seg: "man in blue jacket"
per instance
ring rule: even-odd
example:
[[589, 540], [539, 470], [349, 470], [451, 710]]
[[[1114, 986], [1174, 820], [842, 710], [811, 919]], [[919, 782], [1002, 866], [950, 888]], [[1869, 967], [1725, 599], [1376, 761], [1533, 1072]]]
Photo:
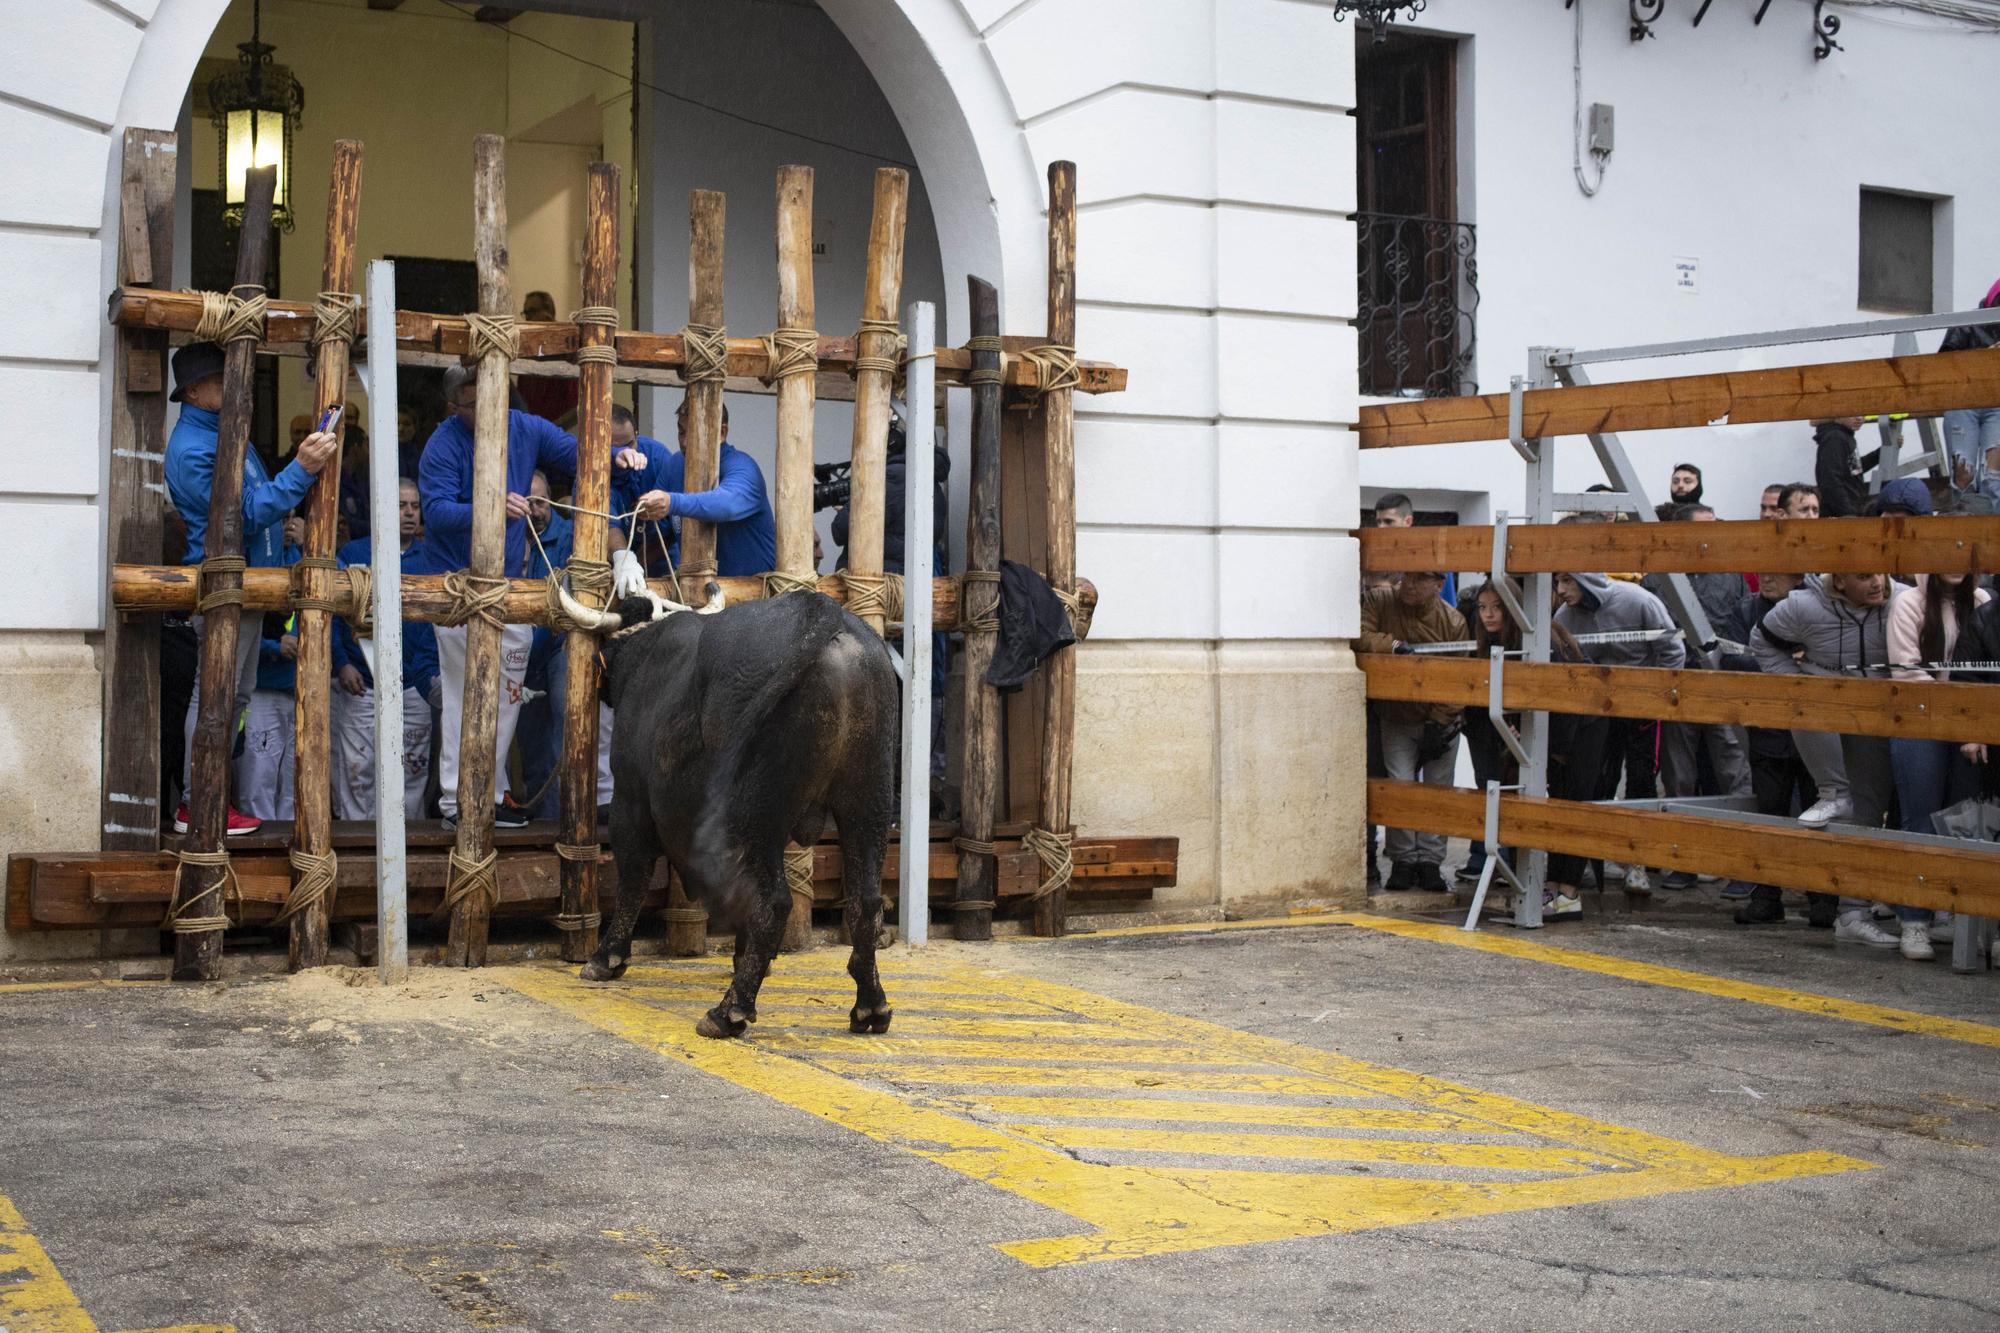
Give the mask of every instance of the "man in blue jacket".
[[688, 404], [685, 397], [676, 414], [677, 432], [682, 452], [671, 452], [657, 441], [638, 436], [632, 414], [621, 406], [613, 407], [612, 439], [615, 447], [637, 449], [647, 461], [644, 470], [620, 479], [622, 494], [637, 492], [635, 501], [619, 506], [636, 508], [641, 522], [688, 519], [715, 525], [717, 573], [724, 576], [755, 575], [770, 571], [775, 565], [775, 520], [763, 473], [754, 459], [729, 444], [728, 408], [723, 408], [718, 479], [715, 488], [694, 492], [685, 490], [685, 453], [691, 431]]
[[[474, 422], [477, 398], [476, 375], [471, 367], [453, 366], [443, 378], [448, 413], [424, 447], [418, 477], [426, 542], [433, 548], [441, 573], [468, 567], [473, 510]], [[577, 445], [573, 436], [541, 418], [517, 410], [509, 411], [505, 505], [507, 518], [503, 574], [525, 578], [529, 542], [526, 529], [532, 476], [538, 468], [553, 476], [574, 477]], [[532, 626], [507, 624], [501, 632], [501, 667], [492, 798], [499, 826], [518, 827], [526, 823], [526, 812], [505, 805], [506, 760], [517, 726], [532, 638]], [[443, 694], [439, 754], [440, 807], [448, 827], [456, 824], [466, 644], [465, 627], [437, 626], [436, 635]], [[646, 462], [637, 451], [619, 450], [613, 467], [633, 471]]]
[[[215, 343], [191, 343], [176, 351], [171, 361], [175, 384], [170, 400], [183, 405], [166, 447], [164, 468], [169, 494], [187, 529], [186, 563], [195, 564], [204, 559], [223, 390], [224, 354]], [[244, 449], [242, 498], [244, 556], [251, 567], [278, 567], [287, 564], [282, 527], [285, 515], [305, 497], [315, 477], [333, 457], [337, 444], [331, 432], [306, 434], [291, 461], [273, 478], [267, 473], [255, 448]], [[254, 615], [245, 617], [237, 635], [235, 719], [243, 714], [255, 689], [260, 637]], [[200, 693], [198, 674], [185, 721], [183, 793], [191, 781], [192, 742]], [[231, 837], [255, 831], [261, 822], [230, 807], [226, 831]], [[185, 796], [174, 817], [175, 832], [187, 832], [189, 813]], [[198, 663], [204, 618], [194, 618]]]

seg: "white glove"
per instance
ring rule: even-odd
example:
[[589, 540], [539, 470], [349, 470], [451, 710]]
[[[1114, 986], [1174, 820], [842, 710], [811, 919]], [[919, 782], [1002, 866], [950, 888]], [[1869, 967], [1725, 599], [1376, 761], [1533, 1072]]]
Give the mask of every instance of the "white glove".
[[640, 595], [648, 589], [643, 568], [631, 551], [622, 549], [613, 553], [611, 561], [613, 597], [617, 599]]

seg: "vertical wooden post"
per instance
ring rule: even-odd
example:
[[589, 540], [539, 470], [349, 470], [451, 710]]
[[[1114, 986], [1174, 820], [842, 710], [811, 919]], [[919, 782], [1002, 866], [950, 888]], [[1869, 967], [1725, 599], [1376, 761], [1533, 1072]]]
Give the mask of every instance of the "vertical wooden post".
[[[896, 349], [893, 330], [897, 315], [903, 266], [908, 180], [906, 171], [887, 166], [876, 170], [861, 327], [857, 340], [856, 386], [851, 453], [851, 485], [847, 569], [856, 581], [881, 578], [883, 567], [887, 435], [895, 374], [893, 365]], [[885, 630], [885, 604], [877, 597], [871, 609], [865, 605], [856, 613], [879, 634]], [[867, 359], [888, 360], [888, 367], [863, 365]], [[855, 604], [854, 589], [850, 589], [849, 604]]]
[[[1072, 388], [1046, 388], [1042, 395], [1045, 432], [1048, 581], [1060, 594], [1072, 596], [1076, 588], [1075, 555], [1074, 458]], [[1041, 794], [1037, 824], [1042, 832], [1065, 840], [1070, 834], [1075, 672], [1074, 647], [1065, 647], [1045, 661], [1046, 709], [1043, 720]], [[1055, 347], [1073, 349], [1076, 338], [1075, 279], [1076, 249], [1076, 168], [1072, 162], [1058, 161], [1049, 166], [1048, 340]], [[1034, 927], [1038, 935], [1062, 935], [1065, 929], [1067, 885], [1060, 885], [1036, 900]]]
[[[492, 855], [501, 627], [475, 615], [465, 626], [467, 643], [462, 704], [455, 875], [466, 875]], [[507, 467], [510, 357], [505, 349], [495, 348], [483, 354], [478, 365], [469, 572], [474, 579], [497, 579], [505, 576]], [[512, 315], [508, 273], [505, 142], [500, 135], [480, 135], [475, 142], [475, 249], [480, 314], [491, 317]], [[490, 923], [491, 903], [487, 893], [476, 890], [461, 897], [452, 909], [446, 957], [451, 966], [483, 966]], [[493, 884], [489, 869], [483, 883]]]
[[[322, 607], [302, 606], [297, 615], [294, 870], [292, 892], [297, 894], [317, 875], [319, 884], [331, 875], [331, 815], [330, 793], [332, 613]], [[321, 287], [322, 295], [353, 296], [363, 144], [344, 138], [335, 142], [328, 205]], [[344, 438], [348, 425], [344, 415], [333, 430], [341, 443], [306, 495], [301, 591], [307, 599], [325, 599], [331, 595]], [[289, 963], [292, 970], [325, 965], [333, 887], [329, 884], [290, 918]], [[315, 422], [330, 408], [345, 403], [350, 357], [348, 338], [318, 336], [315, 348]], [[378, 707], [400, 707], [400, 701], [377, 700]], [[330, 310], [324, 298], [320, 307], [323, 319]]]
[[[778, 366], [771, 367], [776, 383], [775, 571], [786, 582], [814, 577], [812, 488], [816, 371], [796, 371], [777, 376]], [[773, 346], [782, 357], [784, 336], [799, 338], [814, 326], [816, 316], [811, 241], [814, 172], [810, 167], [793, 165], [778, 169], [776, 189], [776, 253], [778, 269], [778, 331]], [[797, 952], [811, 943], [813, 897], [809, 873], [801, 886], [789, 878], [791, 907], [780, 949]], [[788, 860], [806, 864], [796, 847], [788, 850]], [[779, 592], [782, 581], [769, 590]]]
[[973, 577], [977, 574], [997, 575], [1001, 556], [1000, 485], [1001, 353], [997, 343], [1000, 327], [996, 288], [977, 277], [968, 277], [970, 328], [975, 341], [971, 360], [972, 432], [966, 549], [966, 577], [961, 598], [965, 635], [961, 829], [956, 897], [955, 934], [959, 940], [989, 940], [998, 874], [990, 846], [1000, 792], [1000, 700], [997, 691], [983, 682], [996, 647], [996, 631], [975, 626], [997, 616], [999, 584]]
[[[722, 193], [697, 189], [690, 194], [690, 329], [722, 329], [724, 325], [724, 236], [727, 203]], [[690, 373], [686, 395], [688, 435], [684, 450], [686, 491], [697, 492], [715, 488], [719, 474], [724, 384], [720, 377], [698, 377]], [[665, 912], [667, 952], [672, 956], [696, 956], [706, 952], [707, 912], [688, 898], [678, 876], [670, 877], [669, 903]], [[701, 580], [716, 573], [716, 534], [708, 522], [682, 521], [680, 541], [682, 586], [699, 599]], [[690, 371], [695, 357], [689, 352]]]
[[[198, 856], [212, 856], [222, 850], [229, 802], [229, 764], [234, 734], [237, 648], [242, 607], [239, 598], [212, 603], [204, 612], [189, 804], [189, 831], [182, 850]], [[205, 542], [206, 558], [241, 559], [244, 549], [242, 482], [252, 406], [256, 337], [226, 342], [223, 396]], [[227, 865], [183, 863], [179, 869], [172, 913], [176, 917], [174, 979], [213, 979], [219, 974], [223, 939], [221, 926], [187, 930], [188, 923], [220, 920], [226, 915], [222, 887], [229, 872]], [[244, 216], [237, 257], [235, 294], [260, 296], [266, 271], [275, 167], [247, 172]], [[198, 584], [204, 598], [241, 592], [242, 573], [219, 569]]]
[[[562, 956], [568, 962], [582, 962], [596, 950], [598, 940], [599, 864], [597, 856], [598, 644], [591, 636], [573, 632], [565, 640], [567, 673], [560, 797], [561, 842], [571, 849], [590, 849], [587, 858], [572, 852], [560, 858], [560, 913], [563, 921]], [[579, 356], [578, 444], [574, 502], [576, 506], [572, 561], [602, 562], [606, 557], [606, 520], [599, 511], [609, 510], [613, 366], [593, 357]], [[620, 239], [618, 227], [619, 169], [614, 163], [596, 162], [589, 167], [587, 203], [588, 230], [582, 281], [583, 304], [590, 307], [615, 308]], [[578, 326], [581, 347], [610, 347], [616, 335], [611, 324], [586, 321]], [[600, 597], [583, 595], [586, 605], [601, 605]]]
[[[161, 800], [166, 786], [160, 768], [160, 619], [154, 614], [123, 615], [113, 608], [107, 578], [118, 563], [159, 563], [163, 557], [164, 457], [168, 336], [165, 331], [120, 329], [115, 350], [107, 524], [108, 550], [103, 676], [101, 846], [103, 850], [154, 850], [160, 846]], [[171, 131], [128, 129], [124, 131], [118, 276], [126, 287], [171, 287], [173, 214], [177, 141]], [[180, 717], [165, 721], [178, 729]]]

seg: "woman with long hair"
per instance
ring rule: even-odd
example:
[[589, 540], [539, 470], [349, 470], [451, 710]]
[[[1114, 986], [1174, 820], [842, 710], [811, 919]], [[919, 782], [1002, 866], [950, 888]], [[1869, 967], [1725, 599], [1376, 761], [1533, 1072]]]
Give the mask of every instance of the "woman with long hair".
[[[1951, 660], [1962, 630], [1990, 597], [1973, 575], [1919, 574], [1916, 589], [1893, 602], [1888, 622], [1888, 649], [1891, 663], [1938, 663]], [[1932, 814], [1977, 792], [1979, 774], [1953, 741], [1893, 737], [1890, 741], [1891, 762], [1904, 831], [1932, 834]], [[1926, 908], [1897, 906], [1896, 912], [1901, 925], [1900, 951], [1906, 959], [1927, 960], [1934, 956], [1932, 941], [1950, 938], [1949, 915]], [[1895, 679], [1918, 681], [1951, 679], [1951, 671], [1906, 665], [1893, 668]]]
[[[1606, 718], [1550, 713], [1548, 793], [1553, 799], [1590, 800], [1609, 728]], [[1493, 779], [1510, 786], [1518, 782], [1518, 764], [1493, 727], [1486, 708], [1466, 708], [1465, 733], [1473, 763], [1475, 779], [1482, 790]], [[1486, 658], [1496, 646], [1511, 654], [1520, 650], [1523, 632], [1490, 579], [1474, 592], [1472, 622], [1479, 655]], [[1553, 853], [1549, 856], [1544, 889], [1544, 921], [1575, 920], [1583, 915], [1577, 888], [1583, 868], [1583, 858]], [[1551, 618], [1551, 661], [1581, 665], [1588, 660], [1573, 635]], [[1506, 585], [1518, 605], [1523, 595], [1519, 583], [1509, 578]], [[1518, 725], [1517, 715], [1508, 714], [1509, 725]]]

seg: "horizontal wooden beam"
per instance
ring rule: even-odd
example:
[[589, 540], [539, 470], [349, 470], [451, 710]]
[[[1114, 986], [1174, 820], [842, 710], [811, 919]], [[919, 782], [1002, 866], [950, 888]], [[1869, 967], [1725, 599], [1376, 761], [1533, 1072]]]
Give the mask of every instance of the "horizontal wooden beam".
[[[1788, 572], [1989, 573], [2000, 566], [2000, 515], [1671, 523], [1643, 522], [1510, 526], [1507, 567], [1512, 572]], [[1491, 567], [1493, 530], [1487, 525], [1363, 529], [1359, 534], [1363, 570], [1378, 572], [1426, 569], [1469, 571]]]
[[[161, 292], [138, 288], [118, 288], [109, 297], [109, 317], [114, 326], [192, 333], [199, 323], [203, 301], [197, 291]], [[395, 317], [399, 361], [407, 354], [444, 355], [463, 359], [470, 347], [469, 325], [464, 317], [398, 310]], [[662, 383], [677, 384], [686, 362], [682, 335], [623, 331], [614, 338], [619, 368], [662, 374]], [[265, 339], [259, 351], [303, 350], [317, 328], [311, 304], [273, 300], [268, 304]], [[573, 358], [580, 344], [575, 323], [517, 323], [520, 358]], [[1046, 338], [1013, 336], [1004, 339], [1003, 372], [1007, 388], [1036, 392], [1042, 385], [1042, 369], [1020, 353], [1045, 342]], [[761, 337], [728, 338], [727, 374], [744, 381], [762, 381], [772, 366]], [[1124, 391], [1128, 377], [1126, 369], [1100, 362], [1080, 361], [1078, 391], [1092, 394]], [[821, 370], [852, 378], [855, 353], [854, 336], [821, 336], [817, 353]], [[972, 355], [959, 346], [935, 348], [937, 384], [966, 384]]]
[[[1951, 409], [2000, 404], [2000, 348], [1966, 351], [1530, 390], [1523, 394], [1523, 430], [1531, 438], [1682, 427], [1806, 420], [1880, 413], [1934, 414]], [[1504, 393], [1484, 396], [1412, 400], [1362, 407], [1357, 430], [1362, 449], [1508, 439], [1509, 396]]]
[[[2000, 688], [1988, 684], [1908, 682], [1885, 679], [1845, 679], [1708, 670], [1682, 670], [1509, 662], [1502, 675], [1505, 708], [1544, 709], [1574, 714], [1851, 733], [2000, 745]], [[1370, 699], [1425, 702], [1484, 708], [1489, 700], [1490, 660], [1358, 653]]]
[[[2000, 916], [2000, 852], [1969, 842], [1952, 849], [1914, 845], [1826, 829], [1778, 828], [1729, 820], [1581, 802], [1503, 795], [1501, 799], [1501, 844], [1537, 848], [1589, 858], [1601, 857], [1629, 864], [1718, 874], [1745, 881], [1983, 916]], [[1371, 778], [1368, 784], [1370, 823], [1462, 837], [1480, 837], [1483, 831], [1484, 796], [1473, 790]]]
[[[141, 612], [189, 611], [194, 607], [196, 566], [115, 565], [112, 578], [113, 604], [120, 611]], [[407, 575], [401, 581], [405, 620], [438, 623], [453, 606], [440, 575]], [[255, 612], [291, 609], [290, 572], [283, 568], [252, 568], [244, 572], [245, 611]], [[549, 624], [548, 596], [544, 579], [513, 579], [500, 613], [506, 624]], [[959, 577], [941, 574], [932, 580], [933, 626], [943, 633], [959, 629]], [[728, 605], [763, 599], [765, 589], [760, 576], [717, 577]], [[1098, 594], [1089, 580], [1078, 579], [1080, 606], [1077, 629], [1079, 637], [1087, 637]], [[335, 614], [352, 618], [357, 614], [351, 584], [340, 578], [334, 585]], [[820, 592], [844, 604], [847, 597], [844, 577], [834, 573], [820, 578]], [[664, 597], [676, 596], [670, 580], [654, 579], [650, 587]], [[682, 590], [690, 598], [700, 599], [700, 590], [683, 582]]]

